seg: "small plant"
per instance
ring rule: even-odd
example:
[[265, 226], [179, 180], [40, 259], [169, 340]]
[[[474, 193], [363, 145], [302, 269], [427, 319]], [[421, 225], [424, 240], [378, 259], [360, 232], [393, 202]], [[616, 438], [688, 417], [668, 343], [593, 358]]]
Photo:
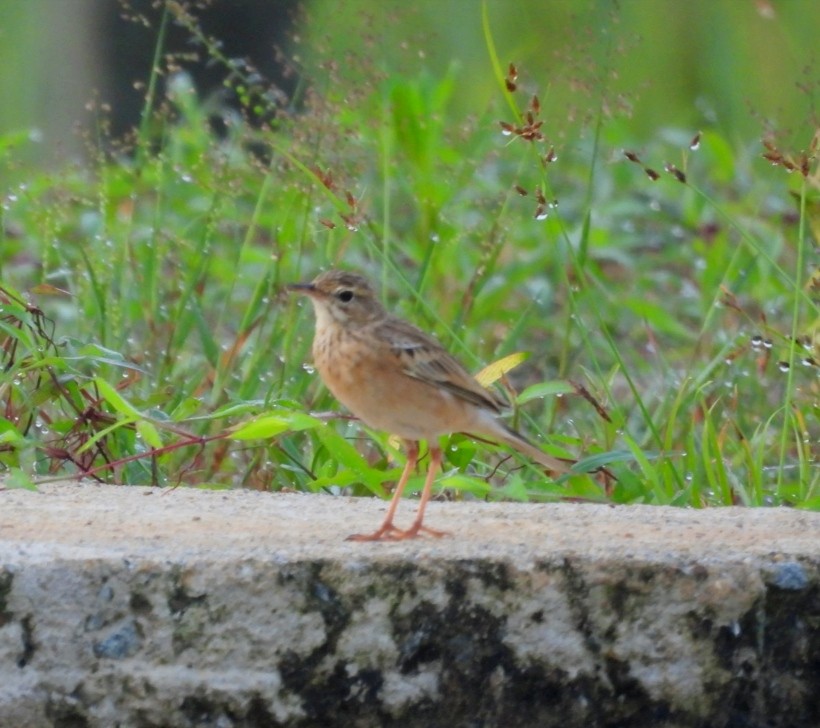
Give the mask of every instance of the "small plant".
[[[401, 471], [401, 451], [388, 435], [362, 432], [321, 386], [310, 366], [311, 317], [280, 290], [333, 265], [366, 271], [391, 309], [430, 331], [490, 385], [506, 390], [515, 424], [555, 454], [579, 456], [615, 477], [577, 477], [559, 487], [522, 459], [456, 434], [447, 444], [439, 489], [476, 497], [552, 500], [562, 498], [702, 506], [783, 504], [820, 509], [820, 469], [817, 464], [818, 276], [811, 266], [811, 235], [818, 236], [820, 185], [817, 124], [807, 129], [805, 148], [792, 153], [775, 135], [731, 144], [719, 129], [666, 130], [638, 145], [630, 135], [625, 102], [595, 77], [585, 83], [593, 111], [558, 117], [546, 81], [530, 77], [524, 64], [501, 59], [485, 6], [482, 31], [497, 90], [491, 105], [464, 121], [451, 113], [459, 71], [436, 77], [420, 68], [389, 75], [351, 55], [342, 74], [334, 62], [290, 104], [241, 63], [226, 60], [185, 3], [168, 3], [161, 22], [181, 22], [239, 92], [243, 114], [203, 106], [185, 72], [170, 74], [173, 58], [155, 65], [139, 130], [129, 146], [90, 140], [88, 166], [49, 173], [32, 170], [25, 184], [5, 190], [0, 218], [0, 466], [14, 475], [4, 483], [30, 487], [42, 477], [87, 476], [113, 482], [385, 494]], [[0, 142], [9, 165], [17, 135]], [[212, 114], [222, 115], [221, 136], [212, 132]], [[165, 95], [160, 94], [159, 71], [168, 74]]]

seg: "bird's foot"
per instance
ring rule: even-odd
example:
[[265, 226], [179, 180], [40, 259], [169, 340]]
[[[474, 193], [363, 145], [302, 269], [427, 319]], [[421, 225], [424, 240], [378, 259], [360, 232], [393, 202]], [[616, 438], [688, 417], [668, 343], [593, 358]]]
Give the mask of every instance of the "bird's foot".
[[374, 541], [380, 541], [384, 540], [391, 541], [400, 540], [404, 538], [404, 531], [396, 527], [391, 523], [385, 523], [377, 530], [370, 534], [352, 534], [345, 539], [351, 541], [363, 542]]
[[419, 524], [414, 524], [406, 530], [399, 529], [391, 523], [387, 523], [382, 525], [378, 530], [370, 534], [352, 534], [345, 539], [351, 541], [363, 542], [374, 541], [395, 541], [413, 539], [425, 534], [437, 538], [445, 537], [450, 535], [448, 532], [436, 530]]
[[434, 529], [421, 525], [421, 523], [414, 523], [411, 527], [406, 530], [400, 532], [401, 534], [400, 539], [408, 539], [417, 538], [420, 534], [425, 534], [435, 538], [440, 538], [450, 536], [449, 532]]

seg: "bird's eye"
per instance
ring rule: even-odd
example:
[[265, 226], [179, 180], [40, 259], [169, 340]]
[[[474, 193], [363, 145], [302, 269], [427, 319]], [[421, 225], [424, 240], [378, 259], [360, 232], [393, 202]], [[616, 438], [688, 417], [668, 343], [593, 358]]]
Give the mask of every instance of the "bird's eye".
[[354, 295], [351, 290], [346, 289], [341, 291], [337, 294], [337, 298], [341, 301], [345, 303], [349, 302], [353, 299]]

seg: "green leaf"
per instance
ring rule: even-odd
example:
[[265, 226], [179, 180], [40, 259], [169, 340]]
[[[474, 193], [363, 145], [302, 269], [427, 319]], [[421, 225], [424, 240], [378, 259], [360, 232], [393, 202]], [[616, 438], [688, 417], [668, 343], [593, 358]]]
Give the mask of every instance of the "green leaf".
[[122, 396], [109, 382], [97, 376], [94, 382], [103, 398], [115, 411], [132, 419], [143, 419], [142, 413]]
[[127, 361], [121, 353], [111, 349], [93, 343], [80, 346], [76, 356], [65, 356], [60, 358], [65, 361], [88, 361], [136, 371], [145, 374], [145, 369], [131, 362]]
[[202, 401], [196, 397], [186, 397], [179, 402], [170, 413], [170, 420], [177, 422], [191, 418], [202, 406]]
[[658, 469], [650, 463], [650, 457], [656, 457], [648, 453], [644, 452], [640, 446], [632, 437], [625, 433], [622, 438], [629, 448], [632, 455], [639, 466], [644, 476], [646, 482], [644, 489], [647, 493], [651, 490], [656, 503], [666, 503], [668, 499], [663, 491], [659, 478]]
[[210, 366], [216, 369], [219, 365], [220, 353], [220, 347], [213, 335], [212, 323], [208, 321], [201, 308], [200, 302], [197, 298], [193, 298], [191, 302], [191, 313], [200, 336], [200, 339], [203, 351]]
[[464, 435], [456, 434], [450, 438], [446, 451], [446, 456], [447, 462], [462, 469], [467, 467], [474, 459], [476, 455], [477, 449], [474, 441]]
[[288, 431], [299, 431], [317, 428], [324, 424], [319, 420], [306, 414], [298, 412], [279, 414], [266, 414], [250, 421], [236, 426], [231, 433], [230, 438], [240, 440], [263, 439], [269, 439]]
[[33, 480], [22, 470], [19, 468], [12, 468], [4, 479], [3, 484], [6, 488], [13, 489], [23, 489], [31, 491], [36, 491], [37, 487]]
[[365, 472], [347, 469], [339, 471], [334, 474], [318, 478], [310, 483], [310, 488], [314, 492], [333, 486], [342, 488], [359, 483], [363, 484], [375, 495], [381, 498], [387, 498], [387, 493], [381, 484], [387, 481], [396, 480], [400, 475], [400, 469], [392, 469], [388, 471], [378, 471], [370, 468]]
[[796, 507], [802, 509], [816, 511], [820, 511], [820, 496], [811, 498], [799, 503], [797, 503]]
[[256, 413], [266, 408], [264, 399], [255, 400], [233, 403], [224, 406], [211, 413], [189, 418], [192, 420], [206, 420], [221, 419], [238, 415], [243, 415], [249, 413]]
[[516, 398], [516, 404], [521, 405], [534, 399], [544, 398], [543, 397], [575, 393], [575, 389], [570, 383], [563, 380], [553, 380], [532, 385], [524, 389]]
[[162, 448], [164, 444], [160, 435], [157, 429], [150, 421], [143, 419], [136, 421], [135, 425], [137, 432], [142, 438], [144, 442], [148, 444], [152, 448], [157, 449]]
[[[623, 462], [631, 462], [637, 460], [632, 451], [622, 450], [616, 450], [597, 454], [586, 457], [578, 461], [570, 470], [574, 473], [584, 473], [593, 472], [598, 469], [612, 463]], [[650, 453], [643, 453], [647, 460], [658, 457]]]
[[93, 448], [99, 441], [104, 439], [110, 434], [120, 428], [133, 424], [134, 418], [123, 418], [104, 428], [94, 433], [94, 435], [88, 439], [77, 449], [76, 454], [81, 454]]
[[5, 157], [8, 152], [18, 147], [24, 146], [31, 142], [31, 131], [27, 130], [17, 130], [0, 135], [0, 158]]
[[[0, 317], [0, 332], [4, 333], [8, 336], [19, 341], [27, 350], [31, 350], [35, 348], [34, 339], [30, 330], [26, 325], [20, 327], [9, 324]], [[9, 312], [10, 306], [0, 304], [0, 316], [4, 317], [9, 316], [13, 316], [19, 320], [23, 320]], [[23, 311], [24, 315], [28, 318], [28, 314]], [[22, 310], [15, 307], [16, 310]]]
[[509, 479], [503, 486], [492, 491], [491, 496], [495, 499], [505, 499], [523, 502], [529, 501], [530, 495], [530, 491], [525, 480], [516, 474]]
[[448, 489], [453, 489], [462, 492], [470, 493], [479, 497], [486, 497], [492, 489], [489, 483], [482, 479], [460, 474], [446, 476], [436, 481], [435, 488], [439, 490]]
[[680, 323], [680, 310], [656, 303], [643, 298], [629, 298], [622, 300], [621, 305], [630, 310], [637, 316], [643, 319], [654, 329], [664, 333], [678, 336], [685, 340], [694, 340], [695, 336], [694, 332]]
[[363, 472], [369, 469], [369, 465], [363, 456], [343, 437], [332, 427], [322, 427], [317, 429], [315, 434], [334, 459], [349, 469], [359, 472]]
[[14, 445], [25, 441], [25, 439], [16, 427], [8, 420], [4, 418], [0, 418], [0, 444], [10, 445]]

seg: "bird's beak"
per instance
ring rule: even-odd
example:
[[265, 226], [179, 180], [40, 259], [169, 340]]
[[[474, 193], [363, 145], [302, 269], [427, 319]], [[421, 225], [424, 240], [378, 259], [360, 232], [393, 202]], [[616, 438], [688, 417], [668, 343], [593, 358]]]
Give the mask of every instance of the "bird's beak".
[[316, 290], [315, 286], [311, 283], [298, 283], [294, 284], [290, 284], [286, 286], [286, 290], [296, 293], [310, 296], [316, 294]]

